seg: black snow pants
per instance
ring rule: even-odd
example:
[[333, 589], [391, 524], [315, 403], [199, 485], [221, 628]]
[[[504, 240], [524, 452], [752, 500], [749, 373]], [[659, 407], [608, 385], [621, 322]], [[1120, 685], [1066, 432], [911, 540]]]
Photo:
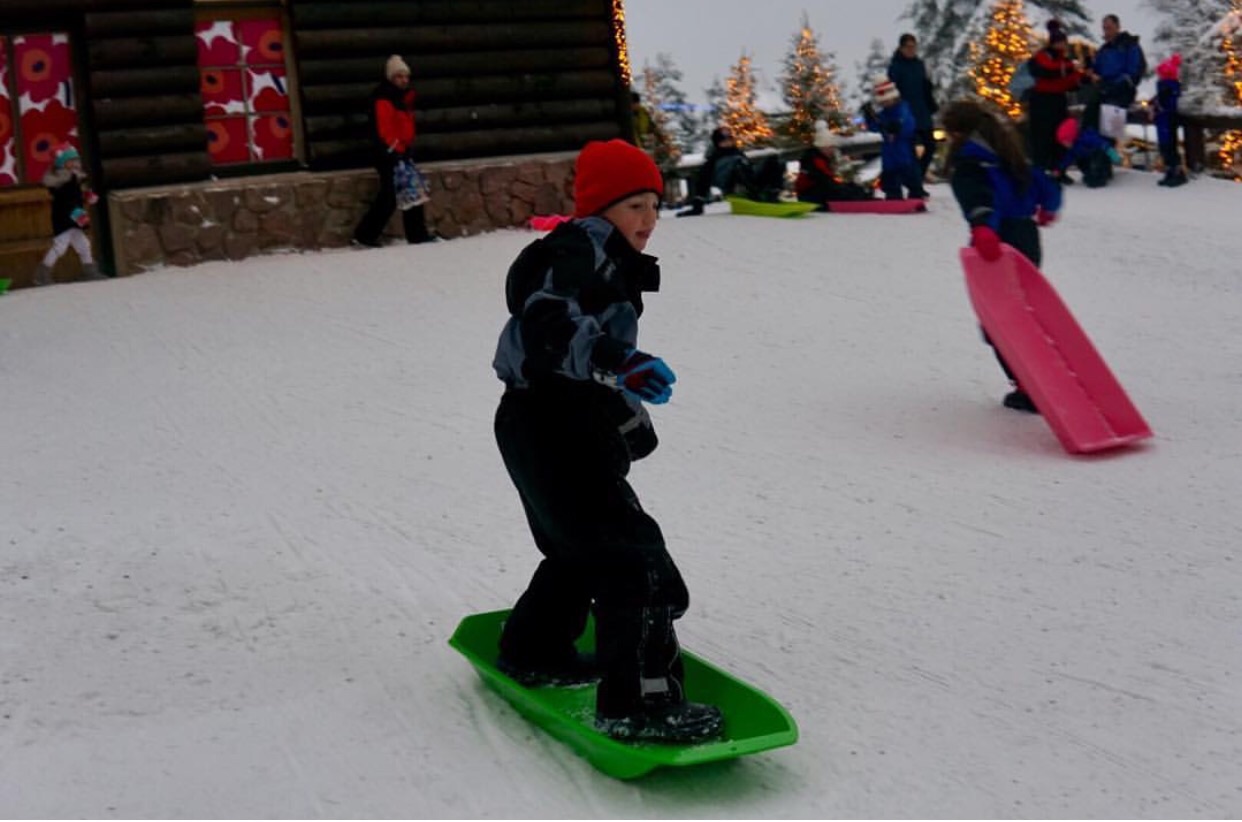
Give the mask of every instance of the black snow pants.
[[[366, 245], [375, 245], [380, 242], [380, 238], [390, 218], [397, 207], [394, 174], [397, 158], [392, 155], [386, 155], [376, 162], [376, 169], [379, 176], [379, 189], [372, 204], [355, 229], [354, 238], [360, 243]], [[430, 237], [426, 224], [423, 205], [418, 205], [402, 211], [403, 229], [407, 242], [413, 244], [427, 241]]]
[[[1037, 267], [1042, 263], [1042, 251], [1038, 226], [1032, 218], [1010, 219], [1002, 221], [998, 234], [1001, 240], [1023, 254]], [[985, 330], [981, 328], [984, 341], [991, 347], [1007, 378], [1016, 386], [1020, 387], [1016, 376]]]
[[499, 650], [508, 662], [521, 666], [553, 665], [574, 653], [574, 642], [584, 631], [589, 611], [594, 608], [597, 659], [602, 675], [597, 697], [597, 712], [606, 718], [632, 715], [646, 703], [683, 701], [683, 666], [673, 624], [688, 608], [688, 591], [666, 547], [659, 525], [644, 511], [626, 478], [631, 462], [624, 440], [590, 396], [590, 391], [609, 390], [593, 384], [569, 387], [510, 389], [503, 396], [495, 417], [495, 435], [507, 470], [518, 491], [535, 544], [544, 557], [505, 624]]

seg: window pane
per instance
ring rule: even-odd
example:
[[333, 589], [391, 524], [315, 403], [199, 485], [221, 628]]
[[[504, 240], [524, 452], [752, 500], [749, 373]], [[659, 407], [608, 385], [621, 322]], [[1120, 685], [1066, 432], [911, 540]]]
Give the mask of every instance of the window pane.
[[221, 20], [219, 21], [202, 21], [196, 24], [196, 34], [199, 52], [198, 61], [200, 68], [237, 66], [241, 62], [240, 53], [240, 46], [236, 37], [233, 21]]
[[206, 123], [208, 131], [208, 149], [212, 162], [216, 164], [243, 163], [248, 162], [250, 158], [247, 135], [247, 122], [245, 117], [236, 117], [210, 121]]
[[76, 143], [78, 132], [73, 92], [69, 40], [66, 34], [57, 33], [13, 37], [14, 55], [25, 164], [25, 182], [37, 183], [51, 164], [55, 147], [64, 142]]
[[293, 158], [293, 134], [288, 114], [277, 114], [268, 116], [261, 116], [251, 119], [251, 129], [254, 157], [255, 161], [272, 161]]
[[8, 43], [5, 37], [0, 37], [0, 188], [18, 184], [18, 172], [16, 162], [16, 152], [14, 128], [13, 102], [9, 96], [8, 56]]
[[247, 69], [247, 100], [251, 113], [263, 113], [288, 112], [289, 102], [284, 68]]
[[201, 88], [205, 115], [210, 117], [231, 115], [240, 116], [247, 114], [242, 85], [242, 73], [240, 69], [203, 69], [201, 73]]
[[284, 57], [282, 33], [279, 19], [274, 18], [262, 20], [243, 20], [236, 23], [243, 50], [243, 60], [248, 65], [284, 65]]

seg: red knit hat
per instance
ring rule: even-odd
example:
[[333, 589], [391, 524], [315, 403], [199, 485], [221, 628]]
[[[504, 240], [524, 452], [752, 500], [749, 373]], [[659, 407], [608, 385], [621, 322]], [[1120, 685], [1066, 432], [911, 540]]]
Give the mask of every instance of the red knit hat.
[[575, 217], [585, 217], [598, 214], [619, 201], [634, 194], [645, 192], [663, 193], [662, 175], [653, 160], [642, 150], [620, 139], [588, 142], [577, 157], [574, 183]]

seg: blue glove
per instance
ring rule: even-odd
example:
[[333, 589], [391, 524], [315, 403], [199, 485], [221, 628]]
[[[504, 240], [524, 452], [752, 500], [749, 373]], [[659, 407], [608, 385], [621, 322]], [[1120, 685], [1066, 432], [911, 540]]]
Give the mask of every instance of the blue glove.
[[597, 373], [596, 377], [599, 381], [612, 386], [640, 400], [655, 404], [664, 404], [671, 398], [672, 390], [671, 386], [676, 380], [675, 375], [662, 359], [638, 350], [632, 350], [618, 367], [614, 371]]

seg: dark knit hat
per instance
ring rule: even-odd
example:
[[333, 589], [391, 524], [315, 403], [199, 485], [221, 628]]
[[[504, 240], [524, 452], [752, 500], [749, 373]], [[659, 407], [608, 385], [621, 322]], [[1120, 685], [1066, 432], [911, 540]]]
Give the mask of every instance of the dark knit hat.
[[583, 148], [576, 161], [574, 187], [575, 217], [585, 217], [598, 214], [617, 202], [632, 195], [644, 192], [663, 194], [663, 179], [660, 171], [650, 156], [637, 147], [620, 139], [605, 141], [591, 141]]

